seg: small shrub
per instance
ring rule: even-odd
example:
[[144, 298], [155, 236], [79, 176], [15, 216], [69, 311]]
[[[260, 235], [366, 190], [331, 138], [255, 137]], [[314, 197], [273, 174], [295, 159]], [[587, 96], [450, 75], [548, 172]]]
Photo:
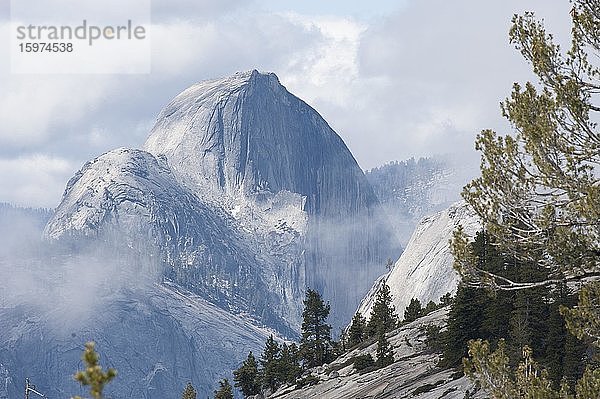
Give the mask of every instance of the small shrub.
[[362, 371], [370, 367], [373, 367], [375, 364], [373, 357], [369, 354], [365, 354], [363, 355], [356, 356], [353, 358], [354, 368], [358, 371]]
[[429, 324], [424, 327], [425, 333], [426, 335], [425, 344], [429, 350], [436, 352], [441, 352], [443, 348], [442, 335], [441, 331], [441, 327], [433, 324]]
[[320, 381], [319, 378], [311, 374], [298, 380], [297, 379], [296, 388], [302, 388], [308, 386], [316, 385]]

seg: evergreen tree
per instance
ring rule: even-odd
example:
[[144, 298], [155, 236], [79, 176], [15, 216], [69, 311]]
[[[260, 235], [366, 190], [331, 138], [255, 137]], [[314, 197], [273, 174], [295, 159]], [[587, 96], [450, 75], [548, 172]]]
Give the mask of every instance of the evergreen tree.
[[182, 399], [196, 399], [197, 395], [197, 393], [195, 389], [189, 381], [186, 386], [182, 395]]
[[[555, 388], [559, 387], [562, 381], [564, 372], [563, 365], [565, 358], [565, 350], [567, 345], [566, 341], [569, 335], [566, 329], [563, 319], [558, 310], [558, 305], [553, 303], [547, 323], [547, 332], [545, 352], [541, 363], [545, 366], [547, 371], [549, 380], [552, 381]], [[571, 379], [570, 384], [575, 382]]]
[[389, 286], [384, 282], [378, 291], [376, 297], [368, 324], [367, 329], [369, 336], [376, 336], [380, 330], [387, 332], [393, 330], [398, 324], [398, 318], [395, 312], [395, 308], [392, 304], [392, 298]]
[[367, 337], [367, 327], [365, 319], [359, 311], [353, 317], [351, 325], [348, 331], [347, 342], [348, 347], [351, 348], [365, 341]]
[[[533, 13], [514, 17], [509, 39], [532, 66], [539, 83], [514, 84], [510, 97], [502, 103], [502, 111], [516, 131], [514, 135], [500, 136], [490, 130], [482, 131], [475, 145], [482, 153], [481, 176], [470, 183], [463, 192], [463, 196], [479, 216], [489, 233], [494, 236], [499, 251], [517, 259], [521, 266], [535, 272], [541, 271], [530, 265], [541, 266], [546, 273], [541, 279], [526, 275], [508, 278], [497, 272], [491, 273], [479, 267], [468, 246], [468, 239], [460, 227], [455, 233], [452, 246], [456, 267], [467, 285], [505, 290], [527, 290], [556, 285], [561, 280], [581, 282], [579, 304], [574, 309], [560, 308], [567, 322], [568, 331], [600, 348], [600, 308], [597, 301], [587, 301], [586, 296], [597, 290], [596, 300], [600, 298], [600, 283], [591, 283], [589, 277], [598, 277], [600, 268], [600, 179], [598, 173], [600, 166], [600, 145], [597, 120], [600, 109], [598, 105], [600, 39], [600, 0], [573, 0], [570, 12], [572, 23], [570, 47], [566, 53], [546, 31], [543, 21], [536, 20]], [[600, 397], [600, 369], [589, 366], [575, 385], [575, 396], [570, 395], [568, 384], [562, 382], [560, 389], [553, 389], [547, 376], [533, 360], [534, 351], [525, 346], [523, 361], [516, 370], [511, 366], [504, 343], [493, 353], [488, 342], [472, 341], [466, 368], [476, 380], [496, 398], [568, 398], [587, 399]], [[511, 335], [514, 340], [544, 346], [545, 337], [538, 337], [540, 324], [532, 316], [539, 315], [538, 294], [521, 294], [511, 315], [512, 322]], [[556, 370], [560, 361], [560, 353], [554, 357], [549, 351], [560, 350], [555, 343], [546, 346], [544, 360]], [[566, 362], [577, 351], [567, 347], [565, 338], [562, 375], [567, 375]], [[557, 318], [546, 324], [552, 337], [560, 337]], [[553, 378], [557, 379], [560, 373], [555, 371]]]
[[421, 304], [419, 300], [415, 298], [412, 298], [408, 306], [405, 310], [404, 315], [404, 322], [408, 323], [413, 321], [417, 319], [423, 315], [423, 310]]
[[234, 378], [234, 383], [235, 387], [239, 388], [246, 397], [260, 393], [260, 386], [258, 368], [256, 360], [252, 352], [249, 352], [247, 359], [243, 362], [241, 366], [233, 372]]
[[485, 293], [481, 290], [470, 288], [462, 284], [460, 284], [452, 306], [448, 315], [447, 328], [443, 340], [443, 359], [440, 364], [446, 367], [457, 367], [461, 366], [463, 357], [467, 357], [468, 351], [467, 344], [470, 340], [480, 338], [481, 336], [481, 328], [484, 318], [485, 305], [488, 299]]
[[378, 339], [376, 353], [377, 360], [376, 358], [375, 364], [378, 368], [382, 368], [388, 366], [394, 362], [394, 358], [393, 349], [388, 341], [384, 331], [381, 329], [378, 335]]
[[281, 355], [278, 364], [278, 381], [290, 384], [294, 384], [299, 377], [302, 370], [299, 363], [299, 350], [296, 344], [293, 343], [289, 345], [283, 344], [281, 351]]
[[443, 307], [451, 305], [453, 300], [451, 293], [445, 293], [440, 299], [440, 305]]
[[[74, 375], [74, 379], [82, 385], [89, 386], [91, 396], [95, 399], [103, 399], [103, 391], [107, 384], [116, 377], [117, 371], [110, 367], [105, 373], [99, 363], [99, 355], [95, 350], [95, 342], [89, 342], [85, 344], [85, 349], [82, 358], [86, 366], [85, 371], [79, 371]], [[78, 396], [76, 396], [72, 399], [83, 399]]]
[[304, 303], [303, 319], [302, 326], [302, 335], [300, 343], [300, 354], [305, 368], [309, 368], [322, 365], [330, 360], [332, 353], [331, 328], [326, 322], [330, 312], [330, 304], [325, 304], [319, 293], [311, 289], [308, 289]]
[[426, 315], [438, 309], [438, 305], [434, 302], [433, 301], [429, 301], [423, 311], [423, 315]]
[[278, 343], [277, 343], [274, 338], [272, 334], [267, 340], [262, 354], [260, 360], [261, 367], [260, 378], [263, 388], [270, 389], [272, 393], [277, 389], [280, 383], [279, 378], [278, 363], [281, 350]]
[[[513, 311], [514, 293], [504, 292], [488, 292], [475, 294], [481, 307], [483, 318], [480, 325], [476, 326], [479, 330], [479, 338], [488, 339], [493, 345], [501, 338], [506, 338], [509, 334], [510, 318]], [[518, 267], [514, 260], [508, 260], [501, 254], [496, 249], [493, 238], [483, 230], [476, 234], [474, 241], [471, 245], [473, 254], [477, 260], [478, 267], [489, 272], [496, 273], [500, 273], [509, 278], [513, 277]]]
[[219, 390], [214, 391], [215, 396], [214, 399], [234, 399], [232, 386], [231, 386], [229, 382], [226, 378], [219, 381]]

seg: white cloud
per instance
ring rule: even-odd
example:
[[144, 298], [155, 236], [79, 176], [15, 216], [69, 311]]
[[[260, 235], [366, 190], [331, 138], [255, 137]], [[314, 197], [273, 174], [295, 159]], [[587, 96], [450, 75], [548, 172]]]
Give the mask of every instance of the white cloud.
[[[490, 127], [505, 131], [509, 125], [500, 117], [499, 102], [508, 96], [513, 82], [532, 79], [528, 65], [508, 43], [508, 31], [512, 15], [528, 9], [539, 10], [538, 16], [546, 17], [550, 30], [560, 36], [568, 34], [568, 4], [558, 5], [536, 0], [489, 3], [472, 0], [461, 0], [450, 2], [443, 0], [412, 1], [395, 14], [372, 22], [366, 30], [361, 30], [347, 50], [344, 61], [355, 63], [344, 68], [343, 78], [329, 73], [329, 80], [335, 83], [336, 88], [308, 84], [298, 85], [298, 93], [307, 92], [317, 108], [343, 137], [363, 167], [370, 168], [387, 161], [415, 156], [454, 152], [471, 155], [474, 160], [473, 143], [474, 137], [481, 129]], [[333, 36], [328, 43], [335, 43], [338, 37]], [[318, 67], [311, 69], [319, 74]]]
[[111, 82], [101, 77], [76, 76], [20, 75], [12, 75], [9, 80], [0, 81], [0, 89], [3, 93], [0, 97], [0, 119], [2, 123], [0, 130], [0, 148], [15, 147], [20, 148], [43, 143], [50, 139], [60, 139], [60, 127], [78, 122], [85, 118], [93, 108], [98, 106], [106, 98]]
[[307, 32], [312, 32], [316, 33], [315, 40], [303, 52], [299, 52], [278, 72], [281, 78], [290, 90], [307, 101], [314, 104], [320, 101], [325, 101], [340, 105], [346, 105], [351, 99], [352, 93], [349, 89], [351, 82], [358, 77], [357, 51], [362, 33], [366, 30], [367, 26], [351, 18], [337, 17], [309, 16], [294, 14], [285, 14], [286, 18], [293, 23], [301, 27]]
[[67, 181], [74, 173], [76, 169], [69, 160], [40, 154], [35, 154], [9, 159], [0, 159], [0, 201], [30, 206], [53, 208], [57, 205], [56, 200], [61, 196]]
[[[528, 8], [540, 10], [558, 36], [568, 33], [568, 5], [538, 0], [496, 2], [492, 3], [472, 0], [412, 0], [391, 16], [368, 20], [347, 17], [249, 11], [249, 2], [235, 1], [154, 0], [152, 34], [153, 67], [151, 75], [66, 75], [62, 76], [10, 75], [5, 65], [0, 65], [0, 157], [0, 175], [3, 186], [0, 199], [27, 205], [55, 206], [70, 175], [83, 161], [118, 146], [141, 146], [156, 114], [173, 96], [194, 82], [254, 68], [277, 73], [285, 86], [318, 110], [344, 139], [363, 167], [370, 168], [386, 161], [443, 152], [470, 152], [475, 134], [484, 127], [506, 128], [499, 114], [498, 104], [509, 92], [512, 81], [529, 79], [528, 66], [508, 44], [507, 34], [511, 15]], [[0, 42], [0, 59], [7, 59], [6, 44]], [[46, 165], [42, 172], [35, 164]]]

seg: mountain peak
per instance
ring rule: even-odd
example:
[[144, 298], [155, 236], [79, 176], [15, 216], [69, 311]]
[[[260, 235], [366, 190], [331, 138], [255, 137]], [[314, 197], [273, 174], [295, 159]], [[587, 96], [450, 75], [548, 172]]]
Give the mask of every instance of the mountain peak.
[[[207, 193], [227, 194], [231, 197], [250, 196], [266, 192], [276, 193], [284, 189], [307, 197], [308, 211], [319, 212], [319, 192], [326, 183], [331, 183], [331, 187], [339, 186], [344, 192], [366, 204], [378, 201], [354, 158], [340, 137], [314, 109], [287, 91], [275, 74], [252, 70], [236, 73], [228, 77], [197, 83], [176, 96], [161, 112], [143, 148], [154, 155], [164, 155], [178, 178], [198, 193], [206, 197]], [[325, 182], [320, 176], [330, 176], [332, 180]]]
[[380, 220], [374, 213], [379, 203], [369, 183], [350, 151], [341, 138], [313, 108], [286, 90], [275, 74], [251, 70], [220, 79], [198, 83], [175, 97], [160, 114], [144, 147], [149, 153], [165, 157], [176, 178], [204, 201], [234, 209], [241, 204], [251, 204], [253, 218], [271, 220], [273, 211], [268, 199], [282, 193], [294, 193], [302, 198], [300, 211], [305, 211], [309, 219], [308, 236], [304, 238], [307, 248], [305, 253], [307, 285], [336, 301], [336, 308], [332, 309], [331, 322], [340, 326], [351, 315], [359, 301], [377, 275], [386, 257], [397, 253], [383, 242], [390, 236], [387, 222]]

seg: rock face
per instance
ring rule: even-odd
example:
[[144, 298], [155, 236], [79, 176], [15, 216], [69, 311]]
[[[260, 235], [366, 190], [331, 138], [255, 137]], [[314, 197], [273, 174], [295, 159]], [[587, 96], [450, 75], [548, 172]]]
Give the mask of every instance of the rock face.
[[254, 71], [236, 74], [228, 78], [200, 83], [189, 88], [173, 99], [160, 114], [143, 148], [156, 155], [165, 155], [169, 164], [184, 183], [199, 192], [209, 191], [235, 199], [241, 197], [258, 197], [262, 194], [289, 191], [306, 197], [305, 210], [310, 214], [332, 217], [345, 217], [369, 207], [377, 203], [374, 193], [352, 155], [341, 139], [320, 116], [317, 112], [285, 89], [274, 74], [263, 74]]
[[460, 199], [460, 193], [463, 186], [467, 183], [469, 175], [465, 168], [453, 161], [442, 157], [432, 157], [392, 162], [370, 170], [366, 172], [366, 176], [381, 204], [383, 210], [389, 217], [402, 246], [406, 247], [411, 236], [419, 222], [425, 216], [444, 210]]
[[[82, 242], [97, 239], [112, 241], [116, 247], [133, 248], [143, 259], [145, 273], [164, 276], [200, 294], [205, 298], [229, 311], [254, 313], [265, 323], [287, 333], [296, 326], [285, 320], [298, 321], [300, 309], [296, 302], [302, 293], [298, 287], [303, 281], [298, 262], [289, 264], [287, 270], [277, 271], [280, 261], [269, 255], [260, 256], [252, 249], [256, 244], [254, 239], [240, 229], [236, 221], [223, 211], [207, 205], [188, 189], [177, 181], [163, 159], [141, 150], [119, 149], [105, 154], [86, 164], [69, 182], [62, 201], [44, 231], [45, 237], [71, 243], [75, 248], [81, 246]], [[267, 285], [272, 274], [282, 278], [280, 285], [270, 289]]]
[[227, 312], [188, 292], [172, 286], [157, 285], [143, 292], [126, 292], [103, 299], [100, 312], [93, 314], [89, 319], [79, 318], [76, 323], [65, 323], [64, 318], [72, 309], [59, 305], [51, 311], [41, 311], [35, 306], [0, 307], [0, 398], [21, 398], [26, 377], [31, 378], [38, 390], [50, 398], [67, 398], [76, 395], [87, 397], [89, 393], [72, 379], [73, 372], [82, 369], [81, 356], [84, 342], [92, 340], [96, 342], [102, 365], [117, 368], [118, 375], [105, 391], [106, 398], [179, 399], [188, 380], [197, 388], [199, 397], [209, 397], [219, 378], [232, 378], [230, 372], [242, 362], [248, 351], [260, 352], [269, 332]]
[[[267, 337], [275, 332], [262, 326], [246, 313], [228, 311], [199, 295], [169, 281], [157, 283], [157, 271], [148, 266], [153, 256], [141, 257], [139, 251], [144, 249], [139, 243], [135, 248], [125, 239], [120, 246], [96, 239], [86, 242], [80, 238], [65, 247], [41, 239], [41, 228], [22, 228], [26, 226], [38, 227], [39, 216], [34, 212], [18, 210], [19, 228], [11, 230], [11, 240], [0, 240], [0, 371], [0, 399], [22, 398], [26, 376], [49, 398], [68, 398], [74, 395], [89, 396], [72, 378], [73, 373], [82, 367], [81, 356], [84, 342], [96, 341], [103, 367], [116, 367], [118, 375], [105, 392], [107, 398], [179, 399], [187, 382], [191, 381], [202, 398], [210, 396], [220, 378], [232, 378], [231, 373], [247, 355], [248, 351], [260, 352]], [[16, 220], [12, 212], [0, 215], [0, 226]], [[131, 161], [139, 156], [145, 158], [150, 154], [140, 153], [118, 155]], [[93, 202], [92, 196], [87, 198], [90, 206]], [[101, 165], [106, 159], [93, 164]]]
[[227, 78], [199, 83], [187, 89], [170, 102], [160, 114], [144, 148], [157, 156], [164, 156], [179, 180], [206, 201], [231, 210], [242, 225], [252, 225], [262, 241], [268, 242], [272, 226], [257, 226], [256, 219], [273, 219], [273, 210], [262, 204], [279, 193], [293, 193], [302, 197], [302, 203], [294, 210], [288, 209], [287, 215], [280, 215], [280, 220], [286, 222], [301, 211], [307, 213], [309, 221], [305, 239], [306, 285], [319, 290], [332, 304], [331, 322], [338, 326], [345, 322], [380, 270], [384, 258], [399, 253], [387, 240], [392, 236], [375, 213], [378, 202], [369, 184], [352, 155], [341, 139], [315, 110], [286, 90], [275, 75], [252, 71], [236, 74]]
[[[97, 260], [84, 260], [69, 268], [56, 267], [55, 282], [42, 285], [50, 288], [46, 298], [32, 304], [29, 297], [0, 296], [0, 382], [7, 381], [5, 391], [14, 397], [24, 376], [29, 375], [49, 397], [65, 397], [78, 391], [69, 376], [78, 367], [82, 344], [89, 339], [97, 341], [105, 363], [121, 371], [111, 397], [177, 398], [188, 379], [193, 382], [202, 398], [210, 394], [217, 381], [237, 367], [250, 349], [259, 353], [270, 330], [258, 326], [266, 326], [292, 338], [299, 334], [305, 289], [309, 287], [319, 290], [331, 305], [334, 332], [350, 320], [352, 313], [383, 267], [384, 259], [397, 256], [387, 224], [377, 214], [378, 202], [370, 186], [344, 142], [312, 108], [288, 92], [274, 75], [253, 71], [195, 85], [177, 96], [161, 113], [143, 149], [115, 149], [89, 162], [68, 182], [62, 201], [43, 230], [47, 248], [35, 259], [19, 268], [28, 272], [56, 257], [71, 259], [93, 253]], [[22, 292], [21, 283], [31, 278], [10, 274], [16, 263], [0, 259], [11, 286], [2, 292]], [[76, 276], [81, 279], [65, 287], [65, 281]], [[78, 294], [70, 301], [63, 301], [73, 293]], [[111, 288], [97, 291], [97, 285]], [[66, 316], [75, 322], [63, 323]]]
[[375, 298], [380, 286], [386, 282], [390, 289], [397, 314], [402, 318], [405, 310], [412, 298], [417, 298], [424, 306], [430, 301], [438, 302], [443, 295], [450, 292], [455, 293], [459, 280], [459, 276], [453, 268], [453, 260], [449, 244], [453, 232], [458, 225], [462, 225], [468, 235], [473, 236], [480, 230], [481, 224], [478, 218], [465, 202], [459, 202], [440, 212], [422, 219], [412, 236], [407, 247], [395, 264], [391, 272], [379, 278], [362, 301], [358, 309], [367, 319], [370, 314]]
[[347, 322], [389, 256], [397, 256], [391, 231], [376, 211], [378, 201], [364, 175], [342, 140], [313, 109], [285, 89], [274, 74], [263, 74], [253, 71], [194, 85], [177, 96], [161, 113], [144, 147], [147, 152], [122, 149], [105, 154], [83, 168], [69, 183], [62, 201], [45, 231], [46, 237], [53, 239], [91, 237], [107, 230], [124, 232], [132, 246], [149, 243], [175, 281], [229, 308], [252, 312], [264, 322], [286, 332], [299, 329], [303, 295], [306, 287], [317, 289], [332, 306], [330, 321], [336, 329]]

